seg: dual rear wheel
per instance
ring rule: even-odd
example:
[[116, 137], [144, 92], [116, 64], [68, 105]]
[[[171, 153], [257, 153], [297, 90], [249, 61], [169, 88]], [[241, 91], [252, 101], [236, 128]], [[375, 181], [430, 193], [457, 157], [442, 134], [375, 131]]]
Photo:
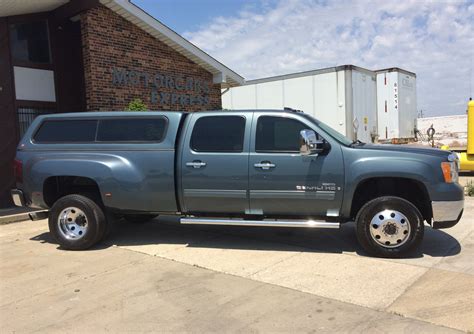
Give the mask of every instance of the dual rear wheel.
[[[77, 194], [71, 194], [60, 198], [54, 204], [49, 213], [49, 229], [52, 235], [62, 248], [70, 250], [82, 250], [87, 249], [104, 239], [110, 229], [112, 215], [106, 215], [103, 208], [100, 204], [100, 200], [95, 201], [89, 197]], [[125, 220], [134, 223], [142, 223], [154, 219], [155, 215], [138, 215], [124, 215]]]
[[85, 196], [76, 194], [67, 195], [57, 200], [49, 212], [49, 229], [55, 239], [63, 248], [71, 250], [81, 250], [89, 248], [93, 245], [102, 240], [106, 233], [108, 228], [108, 222], [103, 210], [95, 201]]

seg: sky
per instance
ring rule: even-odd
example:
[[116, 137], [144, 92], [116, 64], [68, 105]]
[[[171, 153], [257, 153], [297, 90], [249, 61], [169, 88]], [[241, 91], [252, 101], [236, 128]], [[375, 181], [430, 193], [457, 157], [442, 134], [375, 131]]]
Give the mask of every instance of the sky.
[[382, 68], [399, 67], [417, 74], [417, 105], [425, 116], [435, 116], [465, 113], [468, 99], [474, 94], [474, 0], [457, 1], [387, 0], [254, 0], [133, 0], [134, 3], [227, 66], [241, 75], [247, 80], [347, 64], [351, 64], [374, 70]]

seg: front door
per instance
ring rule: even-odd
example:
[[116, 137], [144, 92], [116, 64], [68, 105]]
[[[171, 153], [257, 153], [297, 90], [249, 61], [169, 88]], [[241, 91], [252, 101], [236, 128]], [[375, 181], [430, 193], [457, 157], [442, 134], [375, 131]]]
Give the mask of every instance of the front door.
[[193, 213], [207, 213], [244, 214], [249, 209], [248, 191], [248, 163], [250, 132], [252, 113], [235, 113], [229, 112], [218, 114], [201, 112], [192, 114], [184, 141], [181, 162], [181, 186], [185, 212]]
[[304, 129], [314, 130], [321, 139], [326, 139], [319, 133], [315, 124], [297, 114], [293, 115], [261, 112], [255, 113], [252, 129], [253, 139], [251, 145], [249, 163], [249, 183], [250, 209], [251, 213], [259, 215], [268, 215], [303, 216], [307, 217], [330, 216], [337, 217], [342, 203], [343, 162], [341, 148], [334, 142], [332, 146], [328, 141], [328, 151], [317, 155], [302, 156], [299, 152], [299, 144], [300, 131]]

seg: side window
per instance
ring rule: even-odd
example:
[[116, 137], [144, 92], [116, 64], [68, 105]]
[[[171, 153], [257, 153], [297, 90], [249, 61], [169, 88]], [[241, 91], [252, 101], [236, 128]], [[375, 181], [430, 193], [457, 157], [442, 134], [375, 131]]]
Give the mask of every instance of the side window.
[[99, 121], [99, 125], [97, 137], [97, 141], [106, 142], [131, 142], [135, 141], [144, 142], [150, 141], [151, 142], [159, 142], [163, 140], [167, 126], [167, 119], [163, 117], [159, 118], [153, 118], [147, 119], [143, 118], [135, 119], [104, 119]]
[[97, 120], [62, 120], [60, 121], [52, 120], [50, 121], [44, 121], [34, 136], [34, 141], [38, 143], [45, 143], [62, 142], [66, 143], [83, 142], [95, 142], [95, 137], [97, 124]]
[[49, 35], [47, 21], [36, 21], [38, 22], [19, 23], [10, 25], [10, 40], [12, 57], [14, 60], [35, 63], [39, 63], [46, 64], [51, 62], [49, 39]]
[[199, 152], [242, 152], [243, 150], [244, 135], [245, 129], [245, 118], [240, 116], [206, 116], [198, 119], [194, 126], [193, 132], [192, 132], [190, 145], [192, 150]]
[[294, 153], [298, 153], [300, 149], [299, 139], [301, 130], [308, 129], [308, 126], [296, 120], [288, 118], [282, 117], [263, 116], [258, 118], [256, 133], [256, 146], [255, 148], [256, 152]]

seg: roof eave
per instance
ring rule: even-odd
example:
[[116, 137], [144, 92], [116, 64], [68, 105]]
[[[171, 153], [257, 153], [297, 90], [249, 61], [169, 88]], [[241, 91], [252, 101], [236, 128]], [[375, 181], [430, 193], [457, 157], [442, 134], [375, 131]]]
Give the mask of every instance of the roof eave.
[[245, 82], [244, 78], [221, 63], [202, 50], [156, 19], [128, 0], [100, 0], [100, 3], [104, 5], [129, 21], [135, 24], [142, 29], [162, 42], [168, 45], [178, 52], [182, 54], [213, 74], [213, 82], [224, 87], [232, 87], [241, 85]]

